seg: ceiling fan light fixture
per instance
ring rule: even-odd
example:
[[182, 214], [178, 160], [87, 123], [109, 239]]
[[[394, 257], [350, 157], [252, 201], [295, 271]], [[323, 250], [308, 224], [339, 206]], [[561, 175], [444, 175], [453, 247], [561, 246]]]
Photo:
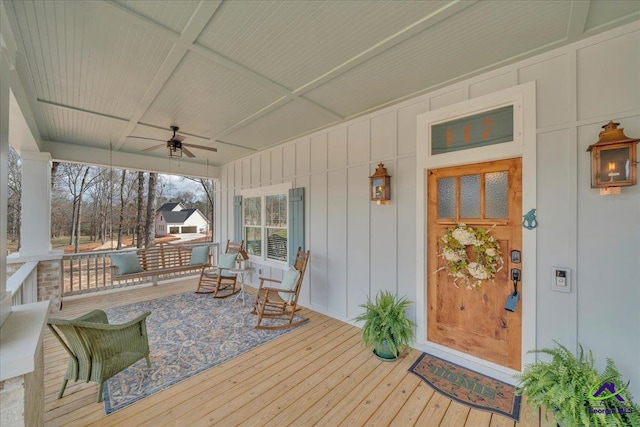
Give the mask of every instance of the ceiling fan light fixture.
[[[170, 139], [166, 141], [164, 145], [167, 149], [168, 157], [173, 158], [181, 158], [184, 156], [191, 158], [197, 157], [189, 148], [193, 148], [206, 151], [217, 152], [217, 148], [199, 145], [184, 143], [185, 136], [177, 134], [179, 128], [176, 126], [172, 126], [173, 135]], [[142, 150], [144, 152], [154, 151], [163, 147], [163, 143], [152, 147], [148, 147]], [[160, 139], [135, 136], [132, 135], [128, 137], [161, 141]]]
[[183, 151], [182, 148], [182, 144], [181, 142], [172, 140], [167, 143], [168, 155], [172, 158], [182, 158]]

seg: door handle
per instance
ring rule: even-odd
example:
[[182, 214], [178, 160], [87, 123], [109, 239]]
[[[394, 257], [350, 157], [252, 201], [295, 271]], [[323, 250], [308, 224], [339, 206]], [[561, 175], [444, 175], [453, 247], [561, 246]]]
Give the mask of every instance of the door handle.
[[516, 268], [511, 268], [511, 279], [513, 283], [514, 289], [513, 293], [510, 293], [507, 299], [505, 306], [505, 310], [513, 312], [517, 309], [517, 303], [520, 297], [517, 289], [517, 285], [521, 278], [521, 270]]

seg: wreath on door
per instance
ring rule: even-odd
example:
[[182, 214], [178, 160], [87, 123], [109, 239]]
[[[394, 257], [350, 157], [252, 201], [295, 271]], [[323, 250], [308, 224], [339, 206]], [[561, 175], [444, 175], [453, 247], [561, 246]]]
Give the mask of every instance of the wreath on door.
[[448, 264], [434, 272], [436, 273], [444, 269], [454, 278], [453, 283], [458, 288], [458, 280], [463, 280], [466, 288], [470, 290], [481, 286], [482, 282], [494, 278], [495, 274], [503, 268], [504, 263], [498, 241], [486, 229], [470, 227], [463, 223], [459, 223], [454, 227], [450, 227], [441, 239], [440, 251], [438, 255], [446, 260]]

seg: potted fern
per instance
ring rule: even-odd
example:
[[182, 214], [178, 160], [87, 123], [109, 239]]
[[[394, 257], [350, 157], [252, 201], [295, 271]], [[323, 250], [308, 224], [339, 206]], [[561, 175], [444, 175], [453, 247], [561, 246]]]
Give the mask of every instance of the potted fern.
[[414, 331], [415, 323], [406, 317], [406, 310], [411, 303], [404, 297], [398, 298], [389, 291], [381, 291], [376, 295], [375, 302], [368, 298], [366, 303], [359, 306], [365, 308], [365, 312], [354, 319], [356, 321], [363, 321], [362, 336], [363, 343], [368, 347], [374, 346], [373, 353], [382, 360], [389, 361], [396, 360], [399, 356], [400, 352], [413, 343], [415, 338]]
[[640, 408], [634, 403], [612, 359], [607, 359], [606, 369], [600, 375], [594, 367], [594, 360], [591, 351], [585, 354], [581, 345], [577, 357], [565, 347], [556, 342], [556, 348], [529, 351], [551, 355], [551, 360], [547, 362], [540, 361], [526, 366], [522, 374], [516, 375], [521, 387], [518, 393], [525, 394], [528, 398], [528, 402], [537, 408], [544, 406], [554, 414], [555, 420], [559, 425], [565, 427], [582, 426], [586, 427], [599, 426], [640, 426]]

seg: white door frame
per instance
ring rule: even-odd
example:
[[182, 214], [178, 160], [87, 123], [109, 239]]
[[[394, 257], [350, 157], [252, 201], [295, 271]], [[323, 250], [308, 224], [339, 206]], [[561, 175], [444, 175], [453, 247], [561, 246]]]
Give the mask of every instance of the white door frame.
[[[416, 319], [417, 323], [416, 348], [508, 383], [515, 384], [514, 374], [522, 371], [524, 365], [535, 362], [535, 354], [527, 354], [528, 350], [536, 348], [536, 230], [522, 229], [522, 299], [522, 365], [519, 371], [493, 363], [427, 340], [427, 315], [425, 301], [426, 285], [429, 275], [426, 271], [427, 240], [426, 235], [428, 228], [426, 203], [427, 199], [426, 170], [430, 169], [519, 157], [522, 157], [522, 210], [523, 214], [536, 207], [536, 92], [535, 81], [524, 84], [422, 114], [417, 117], [416, 178]], [[431, 156], [430, 151], [431, 125], [507, 105], [514, 105], [514, 141]]]

